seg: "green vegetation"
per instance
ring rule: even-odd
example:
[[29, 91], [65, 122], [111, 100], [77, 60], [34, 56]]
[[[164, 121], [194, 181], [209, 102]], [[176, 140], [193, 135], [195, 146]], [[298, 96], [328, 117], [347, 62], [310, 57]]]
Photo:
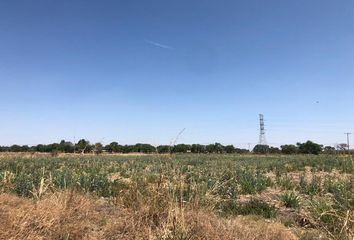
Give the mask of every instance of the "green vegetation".
[[[161, 145], [156, 147], [149, 144], [139, 143], [132, 145], [121, 145], [117, 142], [112, 142], [104, 146], [100, 143], [91, 144], [88, 140], [80, 139], [75, 145], [71, 142], [63, 140], [59, 143], [48, 144], [46, 145], [41, 144], [34, 146], [30, 146], [24, 145], [0, 146], [0, 152], [41, 152], [57, 154], [58, 153], [90, 153], [101, 154], [102, 152], [111, 153], [158, 153], [162, 154], [171, 153], [199, 153], [238, 154], [249, 154], [250, 150], [238, 148], [232, 145], [227, 145], [225, 146], [219, 143], [205, 145], [197, 144], [179, 144], [171, 146], [169, 145]], [[334, 147], [328, 146], [323, 147], [322, 145], [310, 141], [303, 143], [297, 143], [297, 145], [282, 145], [280, 148], [271, 146], [258, 144], [254, 147], [252, 152], [258, 154], [313, 154], [317, 155], [321, 153], [328, 154], [342, 153], [347, 151], [345, 144], [339, 144], [337, 147], [337, 151]]]
[[299, 197], [293, 192], [289, 192], [284, 194], [281, 196], [282, 203], [283, 202], [285, 207], [290, 208], [295, 208], [295, 209], [299, 208], [300, 204]]
[[322, 150], [323, 146], [315, 143], [311, 141], [308, 141], [304, 143], [297, 143], [298, 149], [300, 153], [307, 154], [315, 154], [317, 155], [322, 152]]
[[249, 150], [237, 148], [232, 145], [223, 146], [222, 144], [218, 143], [205, 145], [195, 144], [178, 144], [173, 146], [165, 145], [161, 145], [156, 147], [149, 144], [138, 143], [133, 145], [121, 145], [117, 142], [113, 142], [105, 146], [100, 143], [91, 144], [90, 142], [84, 139], [80, 139], [76, 144], [63, 140], [59, 143], [55, 143], [46, 145], [41, 144], [30, 147], [26, 145], [21, 146], [17, 145], [7, 146], [0, 146], [0, 152], [29, 152], [34, 153], [34, 152], [57, 153], [94, 153], [99, 154], [103, 152], [112, 153], [162, 153], [160, 154], [169, 153], [217, 153], [222, 154], [226, 153], [230, 154], [237, 153], [249, 153]]
[[[277, 218], [282, 212], [282, 207], [298, 209], [301, 216], [311, 222], [311, 226], [332, 238], [343, 239], [349, 238], [353, 234], [354, 186], [354, 169], [352, 160], [340, 155], [246, 155], [224, 154], [187, 154], [159, 155], [72, 155], [60, 157], [43, 156], [27, 158], [14, 155], [3, 156], [0, 160], [0, 188], [2, 192], [13, 193], [25, 198], [39, 198], [48, 193], [68, 189], [75, 189], [80, 192], [113, 200], [117, 198], [121, 199], [124, 205], [137, 211], [143, 202], [149, 202], [161, 208], [175, 202], [184, 206], [199, 207], [212, 210], [222, 216], [239, 215], [256, 215], [266, 218]], [[294, 222], [298, 227], [302, 226], [297, 218], [289, 218], [282, 222]], [[94, 145], [95, 151], [100, 151], [102, 146]], [[119, 148], [118, 144], [112, 143], [111, 149]], [[200, 146], [194, 146], [195, 150]], [[226, 148], [231, 151], [231, 147]]]

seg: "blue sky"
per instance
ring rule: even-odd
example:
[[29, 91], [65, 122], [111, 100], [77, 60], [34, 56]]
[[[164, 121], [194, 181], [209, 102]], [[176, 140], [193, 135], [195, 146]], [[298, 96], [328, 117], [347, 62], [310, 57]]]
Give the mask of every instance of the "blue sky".
[[303, 0], [193, 1], [189, 0], [113, 1], [52, 1], [48, 0], [28, 1], [5, 0], [0, 2], [0, 145], [49, 143], [63, 139], [86, 138], [93, 142], [102, 141], [106, 143], [115, 140], [123, 144], [142, 142], [157, 144], [169, 144], [182, 128], [186, 128], [179, 141], [189, 143], [205, 143], [218, 142], [244, 147], [258, 142], [258, 113], [265, 115], [267, 140], [270, 144], [277, 145], [310, 139], [325, 144], [333, 144], [345, 141], [344, 132], [354, 131], [354, 0]]

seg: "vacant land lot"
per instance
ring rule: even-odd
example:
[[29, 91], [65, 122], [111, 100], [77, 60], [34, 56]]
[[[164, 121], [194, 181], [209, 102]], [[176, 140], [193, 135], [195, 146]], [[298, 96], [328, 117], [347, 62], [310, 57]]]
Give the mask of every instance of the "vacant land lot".
[[64, 156], [60, 157], [3, 154], [0, 160], [0, 239], [249, 239], [353, 239], [354, 224], [354, 173], [353, 162], [350, 157], [341, 155], [270, 155], [266, 156], [252, 155], [220, 155], [200, 154], [123, 156]]

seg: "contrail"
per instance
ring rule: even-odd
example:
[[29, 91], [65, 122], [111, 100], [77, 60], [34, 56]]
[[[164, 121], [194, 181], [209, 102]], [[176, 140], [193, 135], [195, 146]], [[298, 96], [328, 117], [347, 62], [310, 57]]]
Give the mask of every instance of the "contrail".
[[154, 46], [159, 47], [165, 49], [172, 49], [170, 50], [174, 49], [173, 47], [166, 45], [153, 41], [149, 40], [145, 40], [145, 42]]

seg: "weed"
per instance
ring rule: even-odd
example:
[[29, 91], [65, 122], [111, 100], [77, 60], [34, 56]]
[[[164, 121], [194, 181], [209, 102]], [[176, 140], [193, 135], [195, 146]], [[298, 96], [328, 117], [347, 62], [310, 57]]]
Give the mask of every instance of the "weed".
[[278, 184], [280, 185], [283, 190], [292, 190], [296, 187], [295, 186], [294, 182], [292, 178], [287, 176], [285, 176], [283, 177], [278, 180]]
[[276, 215], [277, 211], [275, 207], [273, 206], [271, 206], [265, 202], [260, 200], [253, 199], [249, 201], [240, 205], [238, 210], [237, 211], [239, 214], [244, 215], [258, 215], [262, 216], [266, 218], [274, 218]]
[[235, 201], [224, 201], [220, 203], [219, 203], [218, 207], [221, 211], [221, 213], [228, 215], [257, 215], [261, 216], [265, 218], [274, 218], [276, 215], [277, 211], [275, 207], [270, 205], [263, 201], [255, 199], [251, 199], [250, 201], [243, 203], [238, 203]]
[[286, 208], [291, 208], [298, 209], [300, 206], [300, 201], [298, 196], [293, 192], [287, 192], [281, 196], [281, 200]]

